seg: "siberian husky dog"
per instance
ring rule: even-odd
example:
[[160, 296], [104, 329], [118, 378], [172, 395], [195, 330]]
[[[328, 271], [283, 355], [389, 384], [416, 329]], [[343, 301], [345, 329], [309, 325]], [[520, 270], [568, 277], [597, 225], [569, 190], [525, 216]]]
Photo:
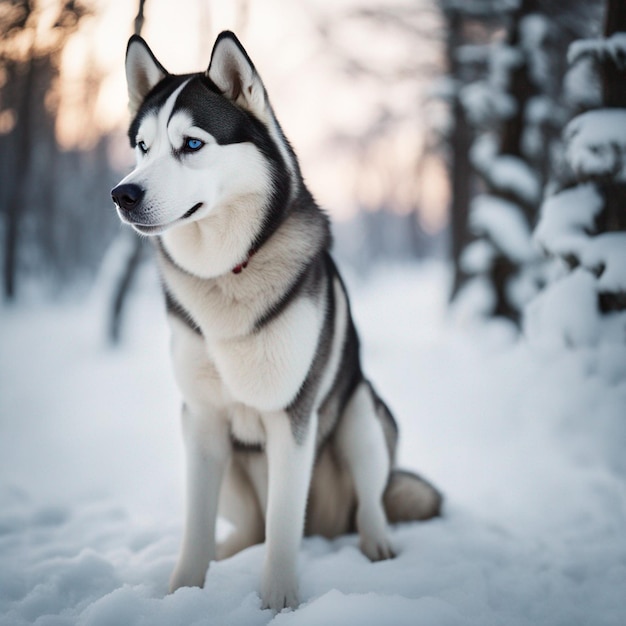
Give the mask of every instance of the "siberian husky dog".
[[[186, 520], [181, 552], [170, 582], [171, 592], [182, 586], [203, 586], [209, 562], [265, 541], [266, 549], [261, 585], [262, 605], [275, 611], [298, 605], [297, 554], [303, 533], [332, 537], [357, 529], [362, 552], [373, 561], [394, 557], [387, 524], [438, 516], [442, 499], [436, 489], [413, 473], [393, 469], [398, 430], [391, 414], [361, 371], [357, 337], [344, 284], [331, 257], [329, 223], [304, 184], [296, 158], [275, 117], [262, 81], [235, 34], [223, 31], [216, 40], [207, 72], [184, 75], [170, 75], [139, 36], [130, 38], [125, 62], [132, 120], [128, 134], [137, 159], [136, 168], [111, 191], [120, 219], [140, 233], [153, 237], [171, 326], [173, 369], [183, 397], [182, 422], [187, 464]], [[224, 543], [216, 547], [215, 528], [218, 514], [233, 522], [234, 530]]]

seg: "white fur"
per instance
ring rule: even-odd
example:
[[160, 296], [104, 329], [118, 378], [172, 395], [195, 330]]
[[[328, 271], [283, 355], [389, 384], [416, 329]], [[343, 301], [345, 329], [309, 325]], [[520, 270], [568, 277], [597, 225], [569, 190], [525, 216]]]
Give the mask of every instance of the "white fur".
[[[220, 145], [202, 129], [194, 127], [187, 112], [172, 113], [183, 83], [159, 111], [144, 116], [135, 139], [147, 148], [146, 154], [137, 149], [138, 167], [122, 181], [144, 188], [142, 223], [133, 225], [139, 232], [160, 233], [164, 251], [158, 255], [166, 289], [191, 317], [202, 333], [197, 333], [175, 316], [170, 316], [174, 371], [185, 402], [182, 419], [187, 462], [186, 521], [181, 551], [169, 588], [203, 584], [208, 563], [216, 557], [215, 526], [218, 511], [237, 519], [237, 530], [219, 552], [226, 556], [266, 537], [266, 554], [261, 591], [263, 606], [277, 610], [298, 605], [296, 566], [318, 437], [318, 409], [338, 373], [349, 315], [347, 300], [339, 281], [334, 280], [335, 325], [327, 367], [320, 380], [310, 416], [305, 416], [297, 441], [287, 408], [298, 395], [314, 360], [327, 304], [325, 295], [299, 295], [273, 319], [257, 328], [258, 319], [287, 292], [298, 272], [315, 254], [324, 227], [296, 211], [288, 216], [251, 259], [246, 270], [235, 276], [230, 270], [248, 259], [250, 245], [260, 230], [271, 185], [270, 172], [262, 153], [251, 143]], [[351, 399], [334, 438], [321, 455], [317, 495], [331, 479], [337, 486], [333, 502], [326, 498], [326, 516], [318, 516], [319, 528], [347, 529], [353, 502], [358, 501], [357, 518], [363, 550], [372, 559], [391, 557], [382, 502], [390, 461], [369, 388], [362, 384]], [[295, 181], [298, 165], [283, 138], [259, 76], [234, 41], [225, 36], [216, 44], [208, 74], [218, 87], [266, 125]], [[165, 75], [142, 42], [132, 42], [126, 66], [132, 107], [135, 111], [148, 90]], [[171, 150], [179, 150], [188, 136], [205, 142], [199, 151], [173, 159]], [[231, 436], [250, 445], [264, 444], [265, 455], [232, 451]], [[203, 206], [187, 219], [182, 216], [200, 202]]]
[[236, 400], [262, 411], [275, 411], [288, 406], [295, 397], [306, 376], [315, 354], [323, 311], [310, 299], [300, 299], [292, 304], [288, 310], [257, 333], [218, 342], [211, 346], [211, 353], [221, 374], [225, 385]]
[[256, 70], [249, 65], [245, 57], [234, 42], [228, 38], [224, 38], [216, 45], [207, 74], [219, 88], [228, 95], [230, 87], [234, 81], [241, 81], [241, 90], [236, 100], [237, 105], [251, 112], [259, 119], [263, 121], [280, 152], [286, 166], [292, 177], [296, 174], [297, 168], [294, 158], [285, 145], [285, 141], [269, 102], [267, 94], [260, 77]]
[[[178, 382], [189, 406], [184, 412], [183, 422], [187, 457], [187, 517], [181, 554], [171, 580], [171, 591], [186, 585], [202, 585], [208, 563], [216, 557], [214, 534], [220, 481], [229, 462], [227, 493], [237, 492], [238, 497], [230, 502], [231, 515], [234, 507], [239, 527], [230, 544], [224, 547], [222, 554], [229, 554], [260, 539], [263, 534], [260, 526], [262, 518], [257, 509], [267, 511], [266, 524], [267, 551], [262, 582], [263, 605], [278, 610], [286, 606], [295, 607], [298, 603], [296, 567], [298, 547], [302, 534], [317, 432], [316, 414], [312, 415], [303, 444], [296, 443], [289, 416], [282, 411], [257, 411], [234, 400], [229, 390], [221, 384], [219, 366], [213, 364], [204, 348], [203, 341], [180, 321], [173, 319], [172, 353]], [[266, 453], [252, 470], [255, 484], [250, 484], [230, 458], [229, 431], [251, 443], [265, 443]], [[242, 512], [251, 517], [239, 517]]]
[[[260, 227], [263, 215], [258, 206], [263, 203], [271, 187], [267, 163], [252, 144], [246, 143], [219, 145], [210, 134], [194, 126], [188, 114], [182, 110], [171, 116], [177, 97], [187, 83], [185, 81], [168, 99], [160, 110], [143, 118], [136, 137], [137, 143], [143, 142], [149, 150], [144, 154], [137, 148], [137, 167], [119, 184], [137, 184], [146, 191], [143, 204], [149, 215], [150, 234], [163, 234], [164, 244], [181, 266], [201, 277], [218, 276], [244, 260], [249, 244]], [[184, 155], [179, 159], [172, 158], [172, 149], [179, 150], [185, 137], [199, 138], [205, 145], [198, 152]], [[186, 212], [200, 202], [203, 206], [189, 218], [182, 219]], [[247, 172], [245, 178], [239, 174], [242, 170]], [[121, 219], [126, 221], [123, 213], [119, 212]]]
[[390, 470], [390, 460], [386, 448], [384, 434], [380, 423], [377, 418], [371, 392], [365, 383], [362, 383], [353, 395], [345, 411], [337, 430], [337, 447], [353, 478], [358, 506], [357, 511], [357, 526], [360, 534], [362, 551], [372, 560], [388, 559], [394, 555], [387, 536], [387, 523], [382, 501]]
[[[207, 177], [207, 192], [190, 198], [185, 211], [197, 202], [203, 202], [204, 207], [189, 220], [163, 233], [163, 242], [166, 248], [183, 268], [203, 278], [218, 277], [247, 259], [250, 245], [262, 222], [262, 213], [258, 208], [265, 200], [269, 187], [267, 166], [254, 147], [248, 144], [234, 144], [216, 148], [215, 163], [219, 165], [214, 172], [215, 178]], [[240, 166], [250, 167], [251, 177], [244, 188], [238, 180]], [[235, 187], [229, 187], [219, 181], [221, 175], [226, 176]], [[201, 180], [202, 171], [195, 176]]]
[[230, 455], [230, 450], [227, 420], [217, 412], [204, 408], [202, 410], [185, 407], [183, 414], [183, 431], [186, 451], [187, 471], [187, 480], [186, 521], [182, 546], [178, 561], [170, 581], [170, 590], [173, 591], [182, 586], [203, 586], [208, 563], [216, 558], [215, 533], [219, 493], [223, 475]]
[[[233, 400], [261, 411], [274, 411], [287, 407], [294, 398], [306, 376], [314, 357], [324, 314], [324, 303], [307, 298], [299, 298], [279, 316], [259, 330], [255, 330], [254, 324], [267, 304], [282, 293], [292, 272], [293, 259], [288, 259], [289, 266], [282, 277], [277, 275], [274, 260], [274, 276], [267, 276], [263, 269], [263, 255], [271, 255], [273, 247], [282, 243], [278, 241], [268, 243], [242, 275], [228, 274], [218, 279], [200, 281], [166, 263], [162, 264], [163, 275], [174, 296], [191, 314], [202, 330], [207, 352], [214, 363], [222, 382]], [[266, 290], [259, 290], [266, 283]]]
[[299, 603], [298, 592], [297, 555], [304, 528], [305, 512], [315, 449], [315, 436], [317, 428], [317, 416], [315, 412], [311, 417], [306, 438], [303, 444], [298, 444], [294, 439], [288, 415], [277, 413], [264, 415], [267, 438], [266, 452], [268, 463], [268, 495], [266, 525], [266, 554], [261, 587], [262, 606], [278, 610], [287, 607], [296, 607]]
[[[236, 256], [237, 260], [231, 264], [225, 273], [211, 280], [199, 280], [188, 273], [182, 272], [168, 264], [161, 264], [163, 276], [176, 299], [193, 315], [193, 319], [200, 327], [204, 336], [211, 341], [238, 338], [254, 332], [254, 323], [266, 311], [268, 304], [277, 301], [289, 286], [300, 266], [312, 252], [306, 248], [311, 243], [311, 234], [306, 232], [306, 225], [299, 222], [296, 217], [290, 217], [265, 245], [254, 256], [246, 270], [238, 275], [231, 274], [231, 268], [245, 259], [247, 246], [240, 244], [240, 254], [229, 253], [230, 257]], [[169, 253], [189, 272], [209, 264], [212, 257], [207, 249], [208, 259], [201, 253], [186, 266], [179, 262], [178, 247], [166, 247]], [[232, 231], [247, 229], [233, 224]], [[317, 326], [317, 321], [314, 326], [305, 330], [312, 333]], [[205, 231], [200, 229], [198, 233], [199, 239]], [[204, 227], [208, 230], [207, 220], [203, 220]]]
[[249, 445], [261, 445], [265, 444], [266, 438], [265, 431], [260, 412], [244, 404], [239, 404], [235, 403], [230, 408], [230, 428], [232, 433], [236, 439]]

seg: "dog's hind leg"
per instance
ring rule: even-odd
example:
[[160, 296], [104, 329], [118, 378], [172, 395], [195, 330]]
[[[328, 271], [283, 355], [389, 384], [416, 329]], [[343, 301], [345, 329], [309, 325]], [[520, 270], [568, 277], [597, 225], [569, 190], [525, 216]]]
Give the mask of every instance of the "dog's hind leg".
[[408, 471], [395, 469], [391, 474], [384, 496], [383, 501], [389, 523], [396, 523], [430, 519], [440, 515], [443, 501], [443, 497], [437, 489], [427, 481], [414, 473]]
[[[257, 460], [261, 462], [262, 452], [236, 452], [233, 456], [226, 472], [220, 496], [219, 515], [224, 517], [234, 525], [234, 529], [228, 537], [217, 546], [217, 558], [221, 560], [227, 558], [248, 547], [263, 542], [264, 538], [264, 519], [259, 500], [244, 465], [251, 463], [258, 465]], [[260, 467], [261, 471], [267, 472], [266, 468]], [[251, 455], [256, 458], [250, 460]]]
[[376, 409], [371, 388], [364, 382], [358, 386], [347, 405], [339, 423], [336, 439], [337, 448], [352, 477], [357, 499], [356, 523], [360, 536], [360, 547], [364, 554], [373, 561], [392, 558], [394, 554], [388, 538], [387, 521], [383, 504], [383, 496], [389, 477], [391, 462], [390, 456], [382, 425], [376, 414]]
[[266, 520], [266, 553], [261, 592], [263, 606], [278, 612], [286, 607], [296, 608], [298, 604], [298, 588], [296, 570], [297, 556], [304, 528], [305, 512], [312, 471], [317, 424], [317, 414], [312, 414], [299, 441], [295, 437], [289, 415], [283, 411], [262, 416], [267, 436], [266, 450], [268, 467], [268, 486]]
[[187, 469], [186, 518], [181, 552], [170, 581], [170, 593], [183, 586], [203, 586], [207, 569], [210, 561], [216, 559], [215, 532], [219, 493], [223, 474], [230, 455], [231, 447], [226, 420], [218, 415], [207, 415], [200, 411], [193, 411], [184, 406], [182, 417]]

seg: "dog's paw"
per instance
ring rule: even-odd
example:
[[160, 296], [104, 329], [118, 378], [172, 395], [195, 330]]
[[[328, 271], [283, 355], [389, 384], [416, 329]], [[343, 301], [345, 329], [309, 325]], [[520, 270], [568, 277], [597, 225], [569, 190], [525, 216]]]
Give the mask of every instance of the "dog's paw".
[[182, 587], [203, 587], [205, 580], [206, 573], [205, 569], [200, 570], [196, 567], [196, 571], [188, 567], [178, 566], [176, 567], [171, 576], [169, 584], [169, 593], [173, 593], [178, 589]]
[[395, 558], [396, 555], [387, 537], [383, 536], [377, 539], [370, 537], [361, 537], [360, 544], [360, 548], [364, 555], [368, 557], [373, 562]]
[[299, 606], [297, 581], [295, 576], [289, 578], [285, 577], [281, 580], [271, 576], [264, 576], [262, 586], [261, 593], [262, 609], [271, 609], [275, 614], [286, 608], [295, 609]]
[[360, 550], [372, 561], [379, 561], [394, 558], [395, 554], [388, 538], [386, 521], [382, 509], [375, 508], [366, 509], [362, 508], [358, 511], [357, 518], [357, 524], [360, 536]]

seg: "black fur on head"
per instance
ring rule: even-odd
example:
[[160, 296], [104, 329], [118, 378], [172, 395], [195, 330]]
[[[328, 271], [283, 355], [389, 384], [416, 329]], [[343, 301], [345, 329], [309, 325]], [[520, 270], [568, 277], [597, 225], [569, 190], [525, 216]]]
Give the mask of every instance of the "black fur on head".
[[[126, 58], [126, 70], [131, 114], [132, 118], [128, 133], [131, 146], [135, 147], [138, 130], [145, 116], [157, 112], [174, 92], [184, 84], [176, 99], [171, 115], [183, 110], [192, 118], [193, 124], [209, 133], [221, 145], [248, 142], [253, 143], [270, 164], [273, 185], [269, 205], [265, 207], [264, 227], [253, 244], [255, 248], [260, 247], [276, 229], [288, 212], [290, 203], [301, 194], [310, 195], [304, 186], [295, 156], [273, 115], [264, 86], [249, 56], [235, 35], [229, 31], [223, 31], [216, 40], [207, 72], [178, 75], [170, 74], [158, 60], [141, 37], [133, 36], [129, 39]], [[292, 162], [289, 168], [277, 144], [276, 133]], [[275, 129], [274, 137], [270, 131], [270, 123]]]

